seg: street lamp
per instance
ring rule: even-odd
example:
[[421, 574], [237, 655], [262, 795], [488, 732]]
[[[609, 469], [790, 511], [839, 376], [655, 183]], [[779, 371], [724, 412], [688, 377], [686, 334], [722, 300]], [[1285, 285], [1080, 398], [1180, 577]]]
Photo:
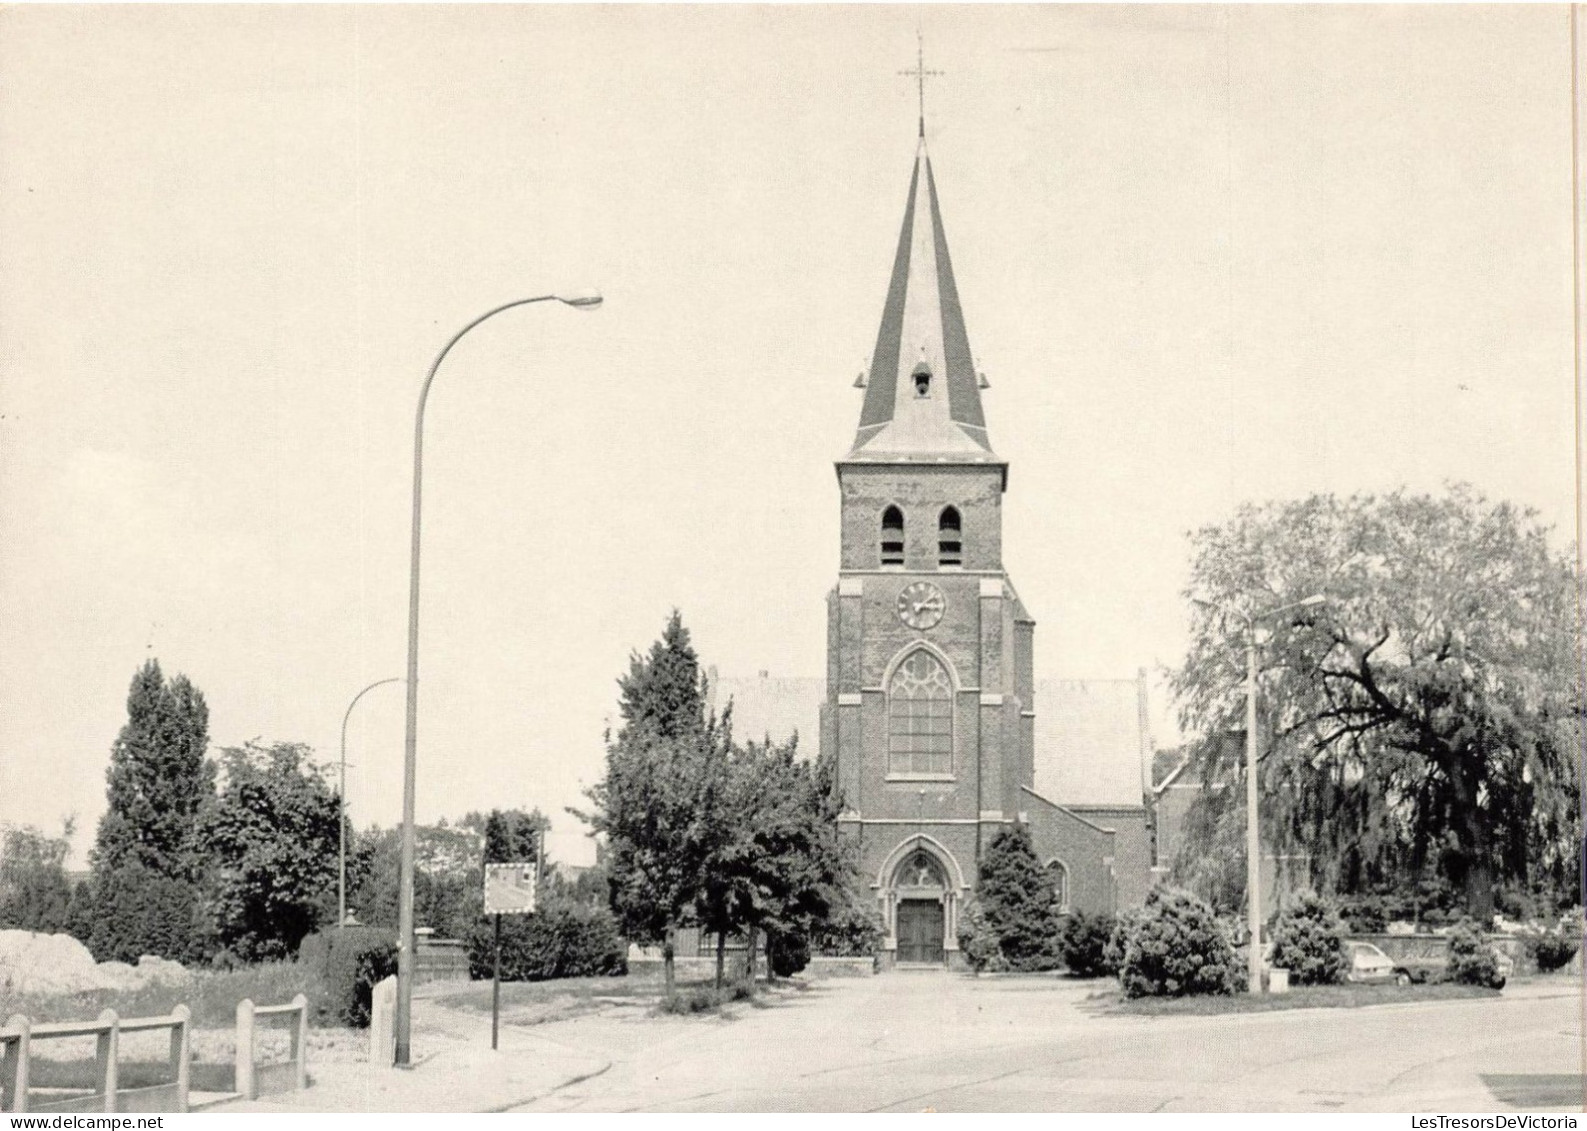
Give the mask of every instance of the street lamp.
[[[1256, 614], [1249, 614], [1237, 609], [1231, 610], [1244, 621], [1246, 645], [1246, 796], [1247, 826], [1246, 835], [1247, 865], [1248, 991], [1253, 994], [1262, 993], [1261, 972], [1262, 963], [1260, 929], [1260, 843], [1256, 768], [1257, 756], [1257, 661], [1256, 624], [1285, 612], [1321, 605], [1328, 600], [1324, 594], [1314, 594], [1301, 600]], [[1212, 608], [1208, 602], [1196, 601], [1204, 607]]]
[[411, 1009], [415, 962], [414, 943], [415, 787], [418, 671], [418, 640], [423, 422], [428, 395], [439, 366], [456, 343], [479, 324], [508, 309], [540, 302], [557, 301], [578, 309], [592, 310], [602, 304], [601, 294], [592, 291], [542, 295], [505, 303], [480, 315], [457, 332], [438, 353], [422, 385], [415, 418], [410, 565], [403, 811], [399, 874], [399, 945], [395, 1018], [395, 1064], [406, 1067], [411, 1061]]
[[340, 760], [339, 809], [339, 912], [337, 930], [342, 929], [346, 924], [347, 917], [346, 884], [346, 749], [346, 735], [348, 722], [353, 709], [361, 698], [370, 691], [380, 686], [400, 681], [400, 677], [390, 677], [370, 684], [357, 693], [346, 710], [341, 728]]

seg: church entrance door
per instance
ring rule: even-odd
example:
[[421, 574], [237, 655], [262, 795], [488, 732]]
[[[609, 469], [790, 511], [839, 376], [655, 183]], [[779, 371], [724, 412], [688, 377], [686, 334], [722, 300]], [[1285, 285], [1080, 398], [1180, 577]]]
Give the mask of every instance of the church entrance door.
[[897, 904], [898, 942], [896, 956], [899, 963], [942, 963], [944, 955], [944, 909], [942, 903], [936, 900], [905, 899]]

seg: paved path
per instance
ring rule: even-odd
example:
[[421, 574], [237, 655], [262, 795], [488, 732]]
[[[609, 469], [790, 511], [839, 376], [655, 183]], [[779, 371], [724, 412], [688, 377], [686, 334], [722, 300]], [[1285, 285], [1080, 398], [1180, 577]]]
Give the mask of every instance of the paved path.
[[726, 1018], [647, 1018], [627, 1010], [538, 1026], [539, 1036], [610, 1060], [610, 1070], [547, 1094], [516, 1110], [836, 1111], [1514, 1111], [1501, 1095], [1520, 1101], [1525, 1110], [1581, 1110], [1581, 997], [1569, 981], [1516, 986], [1501, 998], [1209, 1017], [1131, 1017], [1096, 1015], [1085, 1004], [1095, 986], [1052, 979], [981, 979], [936, 973], [894, 973], [874, 978], [829, 980], [763, 1008], [739, 1007]]
[[828, 979], [711, 1017], [658, 1017], [633, 1004], [530, 1027], [504, 1026], [500, 1053], [489, 1050], [489, 1015], [445, 1010], [422, 998], [415, 1001], [415, 1067], [405, 1071], [332, 1063], [311, 1066], [315, 1086], [304, 1092], [220, 1106], [227, 1111], [943, 1111], [1581, 1111], [1582, 998], [1569, 980], [1513, 986], [1501, 998], [1211, 1017], [1130, 1017], [1098, 1014], [1086, 999], [1102, 985], [1045, 978], [982, 978], [936, 973], [896, 973], [872, 978]]

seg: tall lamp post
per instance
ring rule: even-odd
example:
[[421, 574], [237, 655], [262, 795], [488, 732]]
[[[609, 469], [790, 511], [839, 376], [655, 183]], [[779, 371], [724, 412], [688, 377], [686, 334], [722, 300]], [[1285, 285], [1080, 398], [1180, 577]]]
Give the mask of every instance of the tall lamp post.
[[[1257, 775], [1257, 652], [1256, 627], [1258, 623], [1289, 611], [1321, 605], [1328, 600], [1324, 594], [1314, 594], [1296, 602], [1251, 615], [1237, 609], [1231, 610], [1244, 622], [1246, 666], [1246, 744], [1245, 761], [1247, 826], [1246, 833], [1247, 868], [1248, 989], [1253, 995], [1262, 993], [1262, 973], [1260, 894], [1260, 842]], [[1206, 602], [1198, 602], [1205, 607], [1212, 607]]]
[[378, 687], [400, 681], [400, 677], [390, 677], [370, 684], [357, 693], [347, 707], [341, 727], [339, 795], [339, 912], [337, 928], [341, 929], [346, 925], [347, 908], [346, 871], [347, 867], [346, 820], [346, 739], [348, 722], [354, 708], [364, 695]]
[[563, 294], [548, 294], [507, 302], [480, 315], [457, 332], [438, 353], [421, 387], [415, 418], [410, 563], [403, 810], [399, 873], [399, 943], [395, 1018], [395, 1063], [401, 1067], [411, 1064], [411, 1008], [415, 963], [414, 911], [416, 730], [417, 726], [418, 656], [422, 456], [424, 414], [429, 393], [440, 364], [460, 339], [481, 323], [507, 310], [539, 302], [557, 301], [578, 309], [592, 309], [601, 305], [602, 297], [594, 291]]

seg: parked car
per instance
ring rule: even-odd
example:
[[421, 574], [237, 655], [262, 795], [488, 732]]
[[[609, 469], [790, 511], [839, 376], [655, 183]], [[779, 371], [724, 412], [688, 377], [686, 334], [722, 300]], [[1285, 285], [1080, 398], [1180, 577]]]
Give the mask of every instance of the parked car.
[[1348, 941], [1345, 943], [1350, 962], [1346, 975], [1347, 982], [1369, 984], [1374, 983], [1391, 983], [1408, 986], [1414, 979], [1411, 970], [1393, 960], [1374, 944], [1360, 941]]

